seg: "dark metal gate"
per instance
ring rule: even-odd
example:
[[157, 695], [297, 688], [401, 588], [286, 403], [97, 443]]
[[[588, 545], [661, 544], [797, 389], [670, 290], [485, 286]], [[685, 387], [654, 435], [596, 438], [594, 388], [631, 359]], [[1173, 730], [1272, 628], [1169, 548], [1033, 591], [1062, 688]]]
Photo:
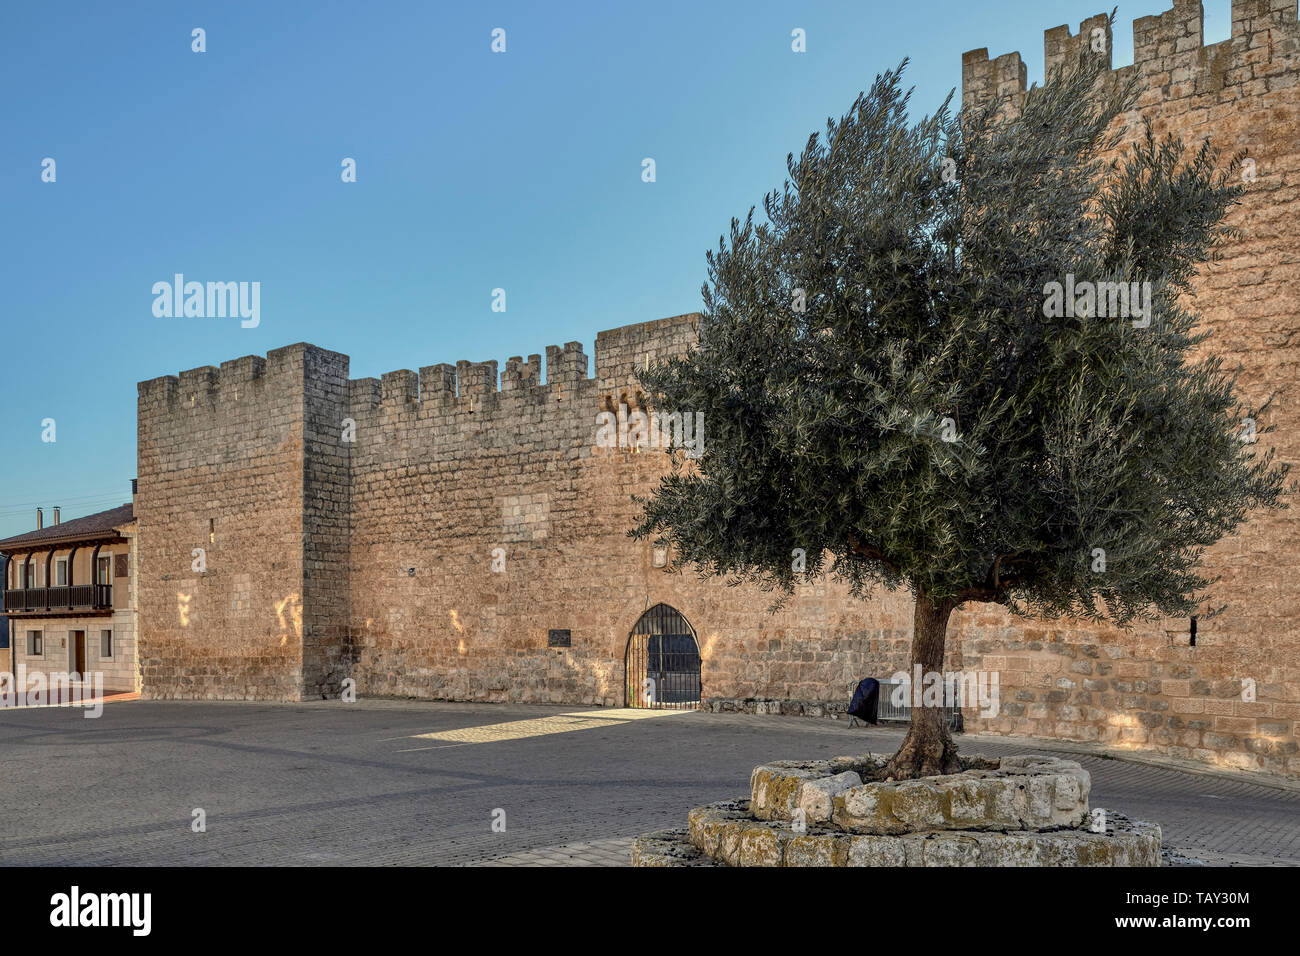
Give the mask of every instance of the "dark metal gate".
[[701, 700], [701, 659], [693, 629], [680, 613], [668, 605], [658, 604], [643, 614], [630, 634], [625, 657], [625, 706], [658, 709], [697, 709]]

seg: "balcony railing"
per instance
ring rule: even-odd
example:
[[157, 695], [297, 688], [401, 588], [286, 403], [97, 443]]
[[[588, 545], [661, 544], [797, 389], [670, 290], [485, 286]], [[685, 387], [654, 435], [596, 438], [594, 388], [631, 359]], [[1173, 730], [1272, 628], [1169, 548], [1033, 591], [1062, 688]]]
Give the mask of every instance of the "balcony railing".
[[3, 594], [3, 612], [78, 610], [90, 610], [111, 609], [113, 605], [112, 594], [112, 585], [97, 584], [66, 587], [36, 588], [5, 590]]

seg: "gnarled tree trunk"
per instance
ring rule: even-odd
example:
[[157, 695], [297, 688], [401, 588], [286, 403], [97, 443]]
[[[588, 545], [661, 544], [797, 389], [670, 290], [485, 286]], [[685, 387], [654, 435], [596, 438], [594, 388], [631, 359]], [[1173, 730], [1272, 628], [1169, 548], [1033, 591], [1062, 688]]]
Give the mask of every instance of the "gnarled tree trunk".
[[947, 624], [956, 602], [950, 600], [932, 601], [918, 590], [914, 615], [914, 634], [911, 651], [911, 670], [913, 679], [910, 726], [901, 747], [891, 759], [886, 769], [887, 775], [899, 780], [955, 772], [960, 769], [957, 758], [957, 748], [948, 730], [942, 708], [942, 693], [938, 707], [917, 705], [925, 685], [915, 684], [916, 667], [920, 665], [922, 678], [933, 673], [942, 674]]

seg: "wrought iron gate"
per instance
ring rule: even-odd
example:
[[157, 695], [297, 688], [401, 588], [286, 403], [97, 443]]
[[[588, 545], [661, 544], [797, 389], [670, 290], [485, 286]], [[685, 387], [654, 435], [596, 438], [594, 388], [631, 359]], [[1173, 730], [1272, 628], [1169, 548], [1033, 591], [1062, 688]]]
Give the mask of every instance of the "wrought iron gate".
[[625, 706], [658, 709], [697, 709], [701, 700], [701, 659], [693, 629], [680, 613], [668, 605], [658, 604], [643, 614], [630, 634], [625, 656]]

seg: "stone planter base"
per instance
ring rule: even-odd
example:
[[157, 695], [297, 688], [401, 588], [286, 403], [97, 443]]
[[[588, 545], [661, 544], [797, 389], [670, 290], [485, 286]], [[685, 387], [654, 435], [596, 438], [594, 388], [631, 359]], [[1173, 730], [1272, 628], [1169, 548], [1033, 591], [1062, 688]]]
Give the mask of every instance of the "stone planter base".
[[941, 830], [900, 835], [851, 834], [828, 828], [810, 827], [803, 833], [796, 833], [788, 823], [753, 819], [744, 800], [701, 807], [691, 811], [685, 842], [704, 857], [728, 866], [1159, 866], [1161, 832], [1157, 824], [1131, 821], [1116, 813], [1108, 814], [1104, 834], [1086, 828], [1004, 832]]
[[687, 829], [659, 831], [644, 835], [635, 839], [631, 852], [631, 865], [637, 867], [721, 866], [725, 865], [704, 855], [690, 843]]
[[962, 773], [905, 781], [874, 780], [887, 757], [880, 754], [810, 762], [775, 762], [755, 769], [751, 779], [752, 799], [713, 804], [690, 811], [687, 830], [662, 831], [637, 839], [632, 852], [633, 866], [679, 866], [1160, 866], [1162, 832], [1157, 824], [1133, 821], [1114, 811], [1094, 816], [1088, 809], [1089, 775], [1076, 763], [1043, 756], [964, 758]]
[[1007, 757], [999, 761], [981, 757], [963, 758], [963, 772], [918, 780], [884, 781], [870, 779], [880, 775], [887, 758], [879, 755], [802, 763], [778, 762], [755, 768], [751, 778], [751, 809], [756, 818], [792, 821], [801, 810], [804, 824], [832, 822], [846, 832], [869, 834], [899, 834], [931, 830], [1039, 830], [1081, 826], [1088, 815], [1090, 776], [1076, 762], [1038, 755]]

